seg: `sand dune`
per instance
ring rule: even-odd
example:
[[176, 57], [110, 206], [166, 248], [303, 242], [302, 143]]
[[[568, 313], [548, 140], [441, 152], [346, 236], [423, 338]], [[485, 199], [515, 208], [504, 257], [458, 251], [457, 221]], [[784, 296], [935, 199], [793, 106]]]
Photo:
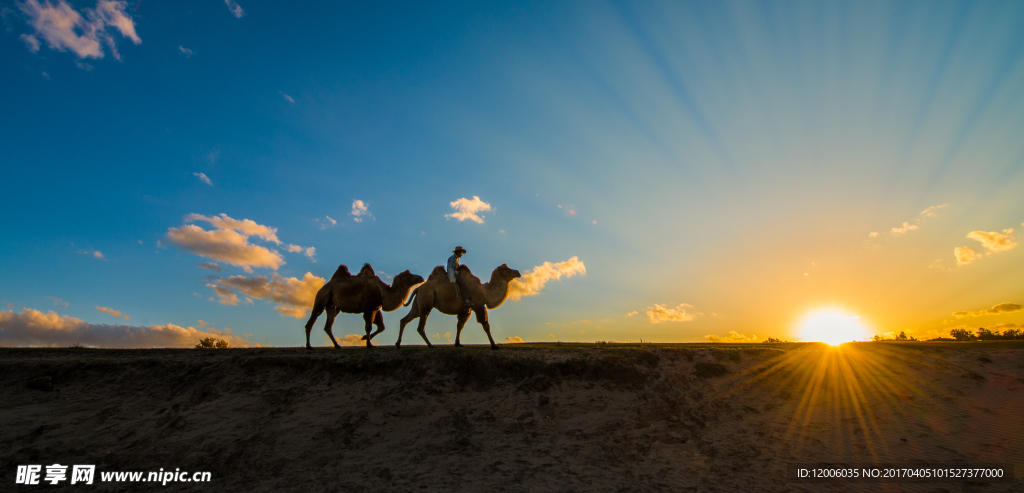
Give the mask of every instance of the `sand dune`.
[[[2, 415], [0, 456], [6, 484], [12, 484], [18, 464], [97, 464], [97, 471], [211, 471], [213, 483], [176, 483], [160, 487], [170, 491], [1013, 491], [1021, 491], [1024, 468], [1024, 343], [1001, 343], [864, 343], [833, 349], [817, 344], [744, 345], [544, 346], [507, 345], [496, 353], [480, 347], [394, 348], [163, 350], [0, 349]], [[959, 484], [787, 484], [786, 464], [819, 461], [858, 463], [1014, 463], [1018, 482]], [[150, 484], [102, 483], [92, 491], [135, 491]], [[85, 489], [67, 484], [54, 489]]]

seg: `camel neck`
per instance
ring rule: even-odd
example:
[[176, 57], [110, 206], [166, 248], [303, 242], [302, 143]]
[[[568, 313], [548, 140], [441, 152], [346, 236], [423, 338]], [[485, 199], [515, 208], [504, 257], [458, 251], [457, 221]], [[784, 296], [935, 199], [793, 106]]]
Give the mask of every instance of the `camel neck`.
[[483, 285], [487, 298], [487, 305], [488, 309], [494, 309], [501, 305], [506, 299], [508, 292], [508, 286], [510, 282], [498, 279], [492, 274], [491, 280], [487, 283]]

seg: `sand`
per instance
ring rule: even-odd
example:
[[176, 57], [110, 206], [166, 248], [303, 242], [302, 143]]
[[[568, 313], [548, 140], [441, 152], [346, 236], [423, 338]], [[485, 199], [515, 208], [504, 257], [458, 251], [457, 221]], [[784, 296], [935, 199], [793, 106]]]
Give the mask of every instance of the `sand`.
[[[483, 347], [298, 349], [0, 349], [0, 462], [6, 491], [32, 490], [14, 483], [18, 464], [95, 464], [98, 471], [210, 471], [211, 483], [101, 483], [82, 485], [37, 486], [38, 490], [111, 491], [511, 491], [1024, 491], [1024, 343], [862, 343], [832, 349], [820, 344], [736, 345], [506, 345], [498, 352]], [[965, 464], [1014, 463], [1016, 482], [827, 484], [787, 483], [786, 464], [815, 462]]]

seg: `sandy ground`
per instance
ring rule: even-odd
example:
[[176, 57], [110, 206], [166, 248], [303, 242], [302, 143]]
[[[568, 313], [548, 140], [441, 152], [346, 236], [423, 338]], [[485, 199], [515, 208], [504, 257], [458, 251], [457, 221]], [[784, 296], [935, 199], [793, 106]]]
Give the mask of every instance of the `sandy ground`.
[[[0, 349], [0, 464], [4, 491], [61, 490], [88, 491], [555, 491], [1024, 491], [1024, 343], [863, 343], [833, 349], [817, 344], [746, 345], [538, 346], [505, 345], [500, 352], [479, 347], [395, 348], [163, 350]], [[820, 461], [855, 463], [977, 464], [1008, 463], [1016, 467], [1015, 482], [827, 484], [786, 483], [786, 464]], [[98, 471], [211, 471], [213, 483], [99, 483], [92, 485], [14, 485], [17, 465], [96, 464]]]

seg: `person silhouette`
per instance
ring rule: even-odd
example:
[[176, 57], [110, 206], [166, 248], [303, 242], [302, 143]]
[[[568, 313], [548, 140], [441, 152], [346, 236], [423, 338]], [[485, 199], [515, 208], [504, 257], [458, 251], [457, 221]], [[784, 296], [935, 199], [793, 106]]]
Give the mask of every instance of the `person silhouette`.
[[446, 270], [449, 281], [454, 287], [457, 297], [462, 299], [467, 306], [470, 306], [472, 303], [469, 296], [469, 291], [465, 284], [459, 277], [457, 272], [459, 265], [459, 258], [468, 251], [458, 245], [453, 252], [453, 255], [449, 257]]

